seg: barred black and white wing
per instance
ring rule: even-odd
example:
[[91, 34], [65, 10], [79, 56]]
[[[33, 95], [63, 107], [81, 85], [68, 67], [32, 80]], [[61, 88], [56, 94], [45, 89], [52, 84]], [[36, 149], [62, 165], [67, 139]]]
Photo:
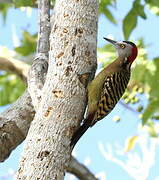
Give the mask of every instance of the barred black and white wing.
[[91, 125], [92, 126], [98, 121], [102, 119], [112, 111], [112, 110], [120, 99], [124, 93], [130, 78], [130, 74], [129, 73], [119, 72], [117, 73], [115, 73], [107, 77], [106, 78], [103, 85], [103, 88], [101, 93], [101, 97], [98, 103], [98, 107]]

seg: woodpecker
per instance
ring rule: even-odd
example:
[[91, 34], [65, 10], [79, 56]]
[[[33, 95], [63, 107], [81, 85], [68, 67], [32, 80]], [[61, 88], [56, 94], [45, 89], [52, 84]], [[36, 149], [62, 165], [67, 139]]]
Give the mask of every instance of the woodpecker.
[[107, 38], [103, 38], [110, 43], [116, 48], [118, 56], [117, 59], [110, 64], [101, 71], [95, 78], [95, 79], [91, 81], [87, 88], [88, 92], [88, 103], [86, 117], [83, 122], [83, 123], [75, 133], [72, 138], [71, 142], [71, 146], [74, 147], [77, 142], [80, 138], [86, 131], [89, 127], [91, 127], [97, 122], [102, 119], [110, 113], [120, 99], [124, 93], [129, 81], [131, 73], [131, 66], [134, 60], [136, 59], [138, 52], [137, 48], [135, 44], [129, 41], [120, 41], [118, 42]]

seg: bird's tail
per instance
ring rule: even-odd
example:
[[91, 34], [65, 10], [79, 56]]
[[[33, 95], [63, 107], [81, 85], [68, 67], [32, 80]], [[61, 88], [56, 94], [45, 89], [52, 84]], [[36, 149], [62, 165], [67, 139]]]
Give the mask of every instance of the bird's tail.
[[85, 119], [83, 124], [78, 128], [80, 129], [77, 129], [77, 130], [74, 134], [71, 140], [71, 144], [70, 145], [72, 148], [73, 149], [76, 144], [81, 137], [87, 130], [91, 125], [92, 117], [91, 115], [89, 116]]
[[84, 123], [83, 125], [78, 128], [80, 129], [77, 129], [77, 130], [74, 134], [71, 140], [71, 143], [70, 145], [73, 149], [74, 147], [83, 134], [85, 133], [90, 126], [88, 123]]

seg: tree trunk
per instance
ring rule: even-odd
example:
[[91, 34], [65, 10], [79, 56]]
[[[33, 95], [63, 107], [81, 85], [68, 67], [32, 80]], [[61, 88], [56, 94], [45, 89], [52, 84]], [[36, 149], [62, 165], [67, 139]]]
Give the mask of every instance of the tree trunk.
[[85, 85], [82, 80], [86, 73], [94, 72], [96, 65], [96, 46], [97, 24], [97, 10], [98, 6], [96, 0], [77, 0], [73, 1], [69, 0], [57, 0], [55, 5], [54, 12], [53, 22], [50, 39], [50, 54], [48, 71], [45, 83], [42, 92], [42, 99], [39, 105], [34, 119], [29, 130], [23, 155], [17, 175], [17, 179], [40, 180], [59, 180], [63, 179], [65, 171], [70, 159], [71, 150], [69, 146], [71, 137], [78, 126], [83, 116], [86, 103], [86, 94]]

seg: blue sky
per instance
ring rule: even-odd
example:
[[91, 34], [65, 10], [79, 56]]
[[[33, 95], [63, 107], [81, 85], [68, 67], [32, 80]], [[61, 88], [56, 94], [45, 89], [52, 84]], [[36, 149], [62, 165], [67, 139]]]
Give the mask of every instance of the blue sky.
[[[80, 162], [84, 162], [86, 159], [88, 164], [90, 160], [89, 167], [93, 173], [103, 172], [106, 174], [107, 180], [114, 180], [118, 179], [127, 180], [133, 180], [122, 168], [115, 164], [103, 158], [103, 157], [99, 150], [98, 142], [103, 142], [104, 144], [109, 143], [113, 146], [116, 142], [122, 146], [125, 144], [125, 139], [129, 136], [138, 135], [137, 127], [140, 120], [138, 118], [138, 114], [130, 111], [126, 109], [119, 103], [112, 112], [112, 113], [105, 118], [105, 120], [99, 122], [84, 135], [78, 143], [75, 148], [75, 153]], [[7, 18], [6, 25], [3, 24], [2, 18], [0, 18], [0, 45], [6, 46], [11, 49], [14, 47], [13, 38], [13, 31], [20, 39], [22, 30], [26, 29], [33, 33], [37, 31], [37, 15], [35, 9], [32, 13], [31, 17], [26, 17], [26, 12], [22, 12], [17, 9], [10, 9]], [[153, 57], [158, 56], [159, 48], [158, 44], [159, 40], [158, 32], [159, 24], [159, 18], [152, 14], [146, 8], [146, 13], [149, 19], [145, 21], [139, 17], [137, 28], [133, 32], [130, 39], [136, 41], [138, 38], [143, 37], [145, 42], [148, 46], [149, 57]], [[108, 36], [106, 35], [112, 34], [116, 40], [123, 40], [122, 29], [122, 19], [127, 13], [131, 6], [132, 1], [119, 1], [117, 4], [117, 10], [111, 9], [115, 17], [119, 23], [115, 26], [102, 16], [99, 19], [98, 41], [98, 45], [101, 46], [107, 43], [103, 40], [103, 36]], [[22, 146], [19, 146], [4, 163], [0, 165], [0, 177], [7, 174], [9, 169], [17, 170], [18, 165], [18, 161], [20, 157], [20, 153], [22, 152]], [[156, 165], [150, 174], [149, 180], [154, 180], [154, 177], [159, 176]], [[122, 120], [119, 124], [112, 121], [113, 117], [117, 115], [121, 116]], [[156, 157], [156, 163], [159, 163], [159, 157]], [[66, 180], [68, 180], [70, 176], [66, 176]], [[10, 180], [8, 177], [5, 179]]]

